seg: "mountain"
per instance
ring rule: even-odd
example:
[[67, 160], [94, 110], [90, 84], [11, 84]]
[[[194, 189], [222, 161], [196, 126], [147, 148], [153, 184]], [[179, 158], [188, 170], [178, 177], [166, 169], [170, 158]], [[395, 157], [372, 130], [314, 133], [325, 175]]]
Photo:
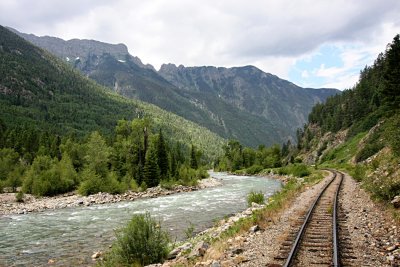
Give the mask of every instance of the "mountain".
[[72, 131], [82, 135], [92, 131], [97, 130], [107, 134], [113, 131], [118, 119], [131, 119], [141, 116], [148, 116], [154, 121], [157, 128], [163, 128], [165, 132], [172, 135], [175, 139], [187, 144], [193, 143], [211, 157], [219, 153], [224, 142], [222, 138], [203, 127], [157, 107], [137, 100], [128, 99], [121, 96], [85, 77], [80, 73], [49, 53], [33, 45], [0, 25], [0, 119], [9, 127], [16, 127], [26, 125], [32, 126], [59, 134], [65, 134]]
[[[296, 129], [302, 126], [307, 122], [307, 117], [312, 108], [315, 104], [323, 102], [330, 96], [337, 94], [339, 90], [333, 89], [316, 89], [302, 88], [295, 85], [274, 75], [264, 72], [253, 66], [236, 67], [232, 68], [202, 67], [192, 67], [176, 66], [172, 64], [164, 64], [158, 73], [180, 89], [194, 93], [209, 94], [215, 97], [222, 99], [231, 105], [251, 114], [262, 117], [270, 121], [275, 128], [281, 129], [282, 133], [290, 133], [292, 136]], [[288, 136], [284, 136], [287, 141]]]
[[251, 66], [231, 69], [209, 67], [191, 68], [177, 67], [171, 64], [163, 65], [158, 73], [151, 65], [144, 65], [140, 59], [129, 54], [126, 46], [122, 44], [114, 45], [91, 40], [79, 40], [75, 39], [67, 41], [53, 37], [40, 37], [30, 34], [17, 33], [25, 39], [47, 50], [100, 84], [108, 87], [126, 97], [139, 99], [179, 115], [203, 126], [225, 138], [237, 139], [247, 146], [268, 145], [284, 142], [288, 139], [294, 139], [296, 129], [305, 123], [308, 114], [315, 103], [323, 102], [328, 96], [338, 93], [338, 90], [331, 89], [317, 90], [301, 88], [270, 74], [265, 73]]

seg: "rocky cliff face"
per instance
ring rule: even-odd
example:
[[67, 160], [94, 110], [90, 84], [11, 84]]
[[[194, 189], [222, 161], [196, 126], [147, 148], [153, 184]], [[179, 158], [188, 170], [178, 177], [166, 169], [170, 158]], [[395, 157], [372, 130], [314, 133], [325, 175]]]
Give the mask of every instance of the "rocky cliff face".
[[110, 55], [121, 62], [126, 62], [127, 57], [136, 64], [143, 68], [155, 69], [150, 65], [144, 65], [138, 57], [131, 56], [126, 45], [124, 44], [110, 44], [94, 40], [78, 39], [64, 40], [56, 37], [46, 36], [41, 36], [41, 37], [30, 34], [21, 33], [14, 29], [8, 28], [10, 30], [37, 46], [41, 47], [65, 61], [84, 71], [86, 65], [100, 62], [102, 56], [106, 54]]

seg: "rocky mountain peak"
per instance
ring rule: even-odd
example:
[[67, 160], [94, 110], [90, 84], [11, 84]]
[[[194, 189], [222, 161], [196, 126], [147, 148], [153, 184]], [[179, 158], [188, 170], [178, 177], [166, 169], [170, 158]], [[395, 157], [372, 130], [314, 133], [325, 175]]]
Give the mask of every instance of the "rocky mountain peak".
[[133, 62], [140, 67], [154, 70], [154, 67], [148, 64], [147, 65], [143, 64], [139, 58], [130, 55], [127, 46], [121, 43], [117, 44], [110, 44], [95, 40], [81, 39], [64, 40], [60, 38], [48, 36], [38, 36], [31, 34], [22, 33], [12, 28], [7, 28], [33, 44], [43, 48], [67, 62], [74, 64], [80, 63], [81, 65], [85, 65], [87, 61], [92, 60], [97, 57], [98, 59], [105, 54], [110, 55], [121, 62], [125, 62], [128, 56], [132, 62]]

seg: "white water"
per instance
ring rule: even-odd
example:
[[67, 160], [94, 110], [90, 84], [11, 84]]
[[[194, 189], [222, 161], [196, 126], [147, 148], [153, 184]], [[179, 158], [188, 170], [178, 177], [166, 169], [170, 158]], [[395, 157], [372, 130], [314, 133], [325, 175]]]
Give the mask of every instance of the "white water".
[[275, 180], [248, 176], [233, 176], [222, 173], [211, 173], [212, 176], [222, 180], [223, 185], [218, 187], [156, 198], [83, 207], [47, 211], [45, 212], [0, 217], [0, 266], [46, 266], [49, 259], [54, 259], [57, 265], [72, 266], [92, 264], [91, 256], [95, 251], [106, 250], [113, 240], [114, 236], [114, 229], [125, 225], [133, 214], [142, 213], [147, 211], [161, 222], [162, 227], [169, 230], [173, 239], [183, 239], [185, 230], [192, 223], [195, 227], [195, 231], [200, 231], [212, 226], [213, 222], [231, 214], [244, 210], [246, 206], [246, 195], [252, 190], [261, 191], [268, 197], [281, 187], [280, 182]]

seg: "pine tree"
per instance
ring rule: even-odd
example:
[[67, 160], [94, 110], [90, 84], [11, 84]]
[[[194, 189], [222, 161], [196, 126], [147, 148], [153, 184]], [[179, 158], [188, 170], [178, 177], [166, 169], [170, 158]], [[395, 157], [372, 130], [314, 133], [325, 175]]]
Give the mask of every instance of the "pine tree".
[[6, 130], [7, 130], [6, 126], [2, 120], [1, 119], [0, 117], [0, 148], [3, 148], [5, 145], [5, 140]]
[[165, 142], [161, 129], [160, 129], [158, 138], [157, 143], [157, 150], [158, 162], [158, 166], [160, 171], [160, 175], [162, 179], [164, 179], [168, 178], [169, 167], [169, 163], [166, 145]]
[[198, 164], [196, 155], [196, 151], [194, 146], [192, 143], [191, 150], [190, 166], [192, 169], [196, 169], [198, 168]]
[[389, 48], [386, 53], [386, 65], [384, 75], [385, 83], [382, 92], [387, 104], [396, 108], [400, 108], [400, 63], [399, 65], [400, 59], [400, 35], [396, 35], [393, 41], [389, 46]]
[[153, 147], [155, 146], [150, 146], [146, 154], [146, 158], [143, 172], [144, 180], [146, 183], [148, 187], [153, 187], [158, 185], [159, 184], [160, 176], [160, 172], [158, 164], [157, 154], [157, 150]]

